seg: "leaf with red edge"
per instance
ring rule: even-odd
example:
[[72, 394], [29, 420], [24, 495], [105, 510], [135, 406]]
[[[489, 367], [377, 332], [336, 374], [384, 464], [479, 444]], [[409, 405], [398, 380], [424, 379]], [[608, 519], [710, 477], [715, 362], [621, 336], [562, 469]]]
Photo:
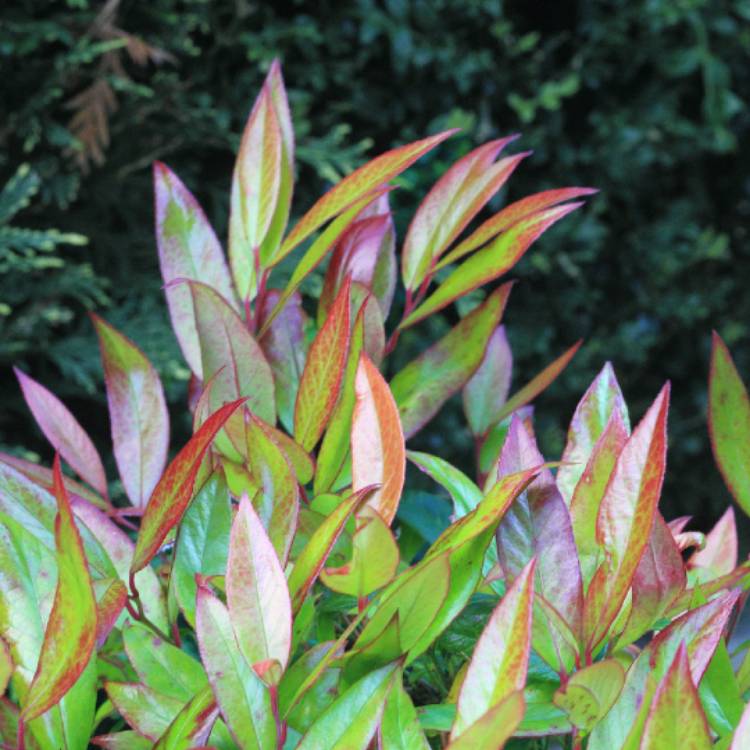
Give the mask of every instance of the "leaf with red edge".
[[241, 299], [246, 300], [254, 298], [257, 284], [256, 271], [261, 268], [260, 247], [268, 232], [275, 213], [281, 189], [283, 160], [282, 133], [270, 91], [270, 84], [267, 78], [256, 100], [245, 127], [236, 160], [232, 180], [229, 231], [229, 256], [233, 279]]
[[271, 424], [275, 423], [276, 417], [273, 375], [262, 350], [239, 316], [222, 296], [206, 284], [193, 281], [188, 282], [193, 302], [196, 326], [199, 337], [203, 377], [207, 381], [212, 380], [209, 408], [212, 413], [224, 403], [242, 397], [247, 397], [246, 405], [252, 412]]
[[285, 670], [290, 656], [292, 633], [292, 617], [290, 597], [284, 570], [259, 517], [246, 497], [243, 497], [232, 525], [225, 585], [229, 615], [239, 649], [246, 660], [263, 679], [273, 682]]
[[391, 381], [390, 387], [400, 412], [403, 430], [406, 440], [417, 433], [438, 411], [445, 401], [462, 388], [481, 364], [487, 342], [500, 321], [511, 289], [511, 284], [505, 284], [489, 296], [484, 303], [467, 315], [447, 334], [435, 344], [405, 366]]
[[269, 750], [277, 746], [277, 728], [270, 691], [243, 657], [236, 642], [228, 611], [225, 605], [205, 587], [199, 585], [196, 606], [196, 632], [201, 659], [206, 670], [213, 693], [227, 726], [240, 750]]
[[448, 276], [433, 293], [402, 321], [399, 328], [405, 328], [411, 326], [443, 308], [455, 300], [489, 282], [499, 278], [513, 267], [533, 243], [549, 228], [566, 215], [582, 205], [582, 203], [570, 203], [535, 214], [517, 223], [490, 244], [465, 261]]
[[462, 395], [464, 412], [473, 435], [477, 437], [485, 435], [500, 419], [503, 405], [507, 399], [511, 382], [513, 359], [504, 326], [499, 326], [493, 333], [488, 341], [482, 363], [464, 387]]
[[326, 222], [405, 170], [426, 153], [457, 131], [449, 130], [384, 153], [359, 168], [338, 183], [313, 205], [295, 226], [286, 238], [275, 260], [278, 262]]
[[666, 457], [666, 426], [669, 401], [669, 384], [667, 383], [632, 434], [621, 452], [601, 504], [597, 521], [597, 539], [603, 549], [604, 559], [594, 575], [587, 593], [584, 608], [584, 635], [589, 653], [601, 643], [624, 601], [648, 541], [662, 487]]
[[318, 454], [317, 469], [315, 475], [313, 488], [315, 496], [332, 490], [350, 457], [352, 421], [356, 400], [355, 380], [364, 345], [365, 311], [360, 308], [351, 331], [349, 350], [338, 399], [321, 444]]
[[688, 569], [701, 569], [702, 578], [714, 578], [731, 573], [737, 565], [738, 557], [738, 541], [736, 524], [733, 507], [729, 507], [705, 538], [705, 545], [702, 549], [695, 552], [688, 560]]
[[162, 385], [157, 372], [143, 353], [134, 343], [101, 318], [92, 313], [91, 317], [98, 336], [104, 371], [115, 459], [124, 488], [132, 504], [137, 507], [144, 506], [165, 467], [169, 442], [169, 418]]
[[436, 269], [438, 270], [454, 262], [487, 243], [503, 231], [508, 229], [518, 222], [534, 214], [564, 202], [591, 195], [597, 193], [597, 189], [578, 187], [573, 187], [544, 191], [526, 197], [508, 205], [481, 225], [467, 238], [458, 245], [437, 264]]
[[516, 731], [523, 718], [525, 707], [524, 695], [522, 691], [516, 691], [485, 713], [447, 746], [446, 750], [501, 750]]
[[705, 714], [695, 685], [692, 681], [686, 647], [683, 642], [679, 648], [673, 662], [656, 691], [645, 725], [640, 746], [641, 750], [662, 750], [666, 748], [683, 748], [691, 750], [711, 750], [713, 744]]
[[387, 383], [364, 352], [360, 359], [355, 381], [356, 403], [353, 414], [351, 437], [352, 467], [352, 487], [355, 492], [372, 484], [379, 484], [380, 488], [370, 496], [367, 504], [375, 509], [387, 524], [391, 525], [396, 513], [404, 483], [406, 459], [404, 438], [397, 407]]
[[613, 369], [611, 363], [607, 362], [604, 367], [591, 384], [578, 405], [570, 424], [565, 448], [556, 477], [557, 486], [567, 503], [570, 503], [577, 485], [586, 468], [595, 446], [608, 424], [612, 413], [617, 412], [620, 416], [622, 425], [628, 434], [630, 428], [627, 408]]
[[[636, 744], [627, 745], [628, 748], [635, 747], [647, 715], [647, 709], [656, 684], [664, 677], [681, 644], [686, 642], [692, 677], [694, 684], [700, 683], [718, 645], [740, 592], [731, 592], [714, 598], [706, 604], [685, 613], [656, 635], [640, 654], [627, 671], [625, 685], [613, 707], [592, 731], [589, 743], [589, 750], [609, 750], [623, 747], [629, 733], [636, 739]], [[639, 711], [642, 704], [645, 710]]]
[[[559, 615], [567, 626], [562, 635], [554, 622], [539, 611], [534, 625], [550, 630], [549, 638], [558, 643], [571, 630], [576, 640], [580, 632], [583, 595], [581, 576], [570, 517], [549, 469], [542, 469], [537, 476], [510, 506], [497, 529], [498, 560], [509, 582], [519, 576], [532, 559], [536, 559], [536, 590]], [[535, 439], [518, 417], [513, 416], [498, 462], [497, 477], [501, 478], [544, 464], [544, 459], [537, 447]], [[543, 629], [535, 633], [535, 643], [539, 642]], [[566, 668], [572, 665], [555, 663], [555, 667]]]
[[[53, 473], [51, 469], [6, 453], [0, 452], [0, 464], [11, 467], [23, 475], [33, 483], [51, 492], [53, 484]], [[102, 497], [86, 486], [64, 475], [63, 481], [70, 496], [74, 498], [79, 498], [102, 510], [107, 510], [111, 507]]]
[[97, 602], [97, 618], [96, 647], [101, 648], [115, 625], [127, 602], [128, 593], [126, 585], [120, 580], [116, 578], [106, 589]]
[[315, 531], [297, 558], [288, 579], [289, 590], [292, 600], [292, 607], [295, 614], [299, 611], [306, 596], [319, 574], [331, 550], [338, 539], [349, 517], [378, 487], [370, 486], [353, 493], [344, 500], [330, 513]]
[[687, 581], [682, 557], [671, 533], [658, 510], [655, 515], [648, 543], [634, 575], [632, 583], [632, 604], [629, 617], [624, 631], [618, 638], [617, 647], [621, 648], [634, 642], [649, 630], [664, 614], [677, 597], [686, 587]]
[[171, 462], [153, 492], [144, 512], [133, 558], [130, 569], [131, 575], [144, 568], [158, 552], [160, 546], [169, 532], [180, 520], [192, 497], [194, 484], [203, 459], [214, 438], [230, 416], [244, 403], [244, 399], [239, 399], [222, 407], [210, 416]]
[[353, 222], [337, 243], [332, 255], [326, 274], [318, 305], [318, 323], [322, 324], [334, 299], [347, 276], [364, 286], [369, 290], [373, 288], [377, 270], [383, 253], [393, 253], [394, 239], [392, 219], [389, 212], [360, 218]]
[[108, 497], [107, 484], [104, 469], [98, 452], [88, 435], [68, 409], [55, 395], [17, 368], [13, 368], [18, 380], [25, 400], [39, 427], [47, 439], [64, 460], [89, 484], [103, 497]]
[[745, 386], [726, 346], [715, 331], [713, 335], [709, 384], [709, 399], [708, 418], [711, 443], [716, 462], [726, 485], [736, 501], [745, 512], [750, 515], [750, 419], [750, 400]]
[[349, 345], [350, 333], [350, 298], [351, 282], [347, 281], [342, 287], [330, 311], [325, 323], [316, 336], [310, 348], [297, 395], [294, 418], [294, 438], [306, 450], [312, 449], [319, 440], [332, 413], [338, 397]]
[[174, 719], [166, 731], [159, 739], [154, 746], [154, 750], [191, 750], [199, 747], [208, 741], [211, 731], [219, 713], [211, 688], [207, 685], [190, 700]]
[[496, 162], [496, 158], [506, 145], [519, 136], [511, 136], [491, 141], [475, 149], [452, 165], [435, 184], [421, 203], [412, 220], [405, 239], [402, 254], [402, 275], [405, 287], [412, 291], [417, 290], [436, 261], [508, 179], [519, 163], [528, 153], [511, 156]]
[[54, 467], [54, 490], [58, 505], [58, 514], [55, 521], [55, 536], [57, 556], [58, 578], [54, 601], [47, 625], [35, 675], [26, 694], [21, 715], [22, 720], [29, 721], [39, 716], [60, 701], [84, 671], [95, 649], [97, 630], [97, 607], [92, 584], [80, 535], [75, 523], [66, 489], [63, 483], [59, 456], [56, 455]]
[[[307, 345], [304, 333], [307, 317], [302, 307], [302, 298], [298, 293], [294, 293], [271, 323], [259, 343], [272, 370], [275, 387], [276, 403], [280, 422], [290, 433], [293, 429], [294, 407], [301, 375], [304, 369], [307, 352]], [[264, 297], [261, 322], [264, 323], [267, 316], [277, 304], [281, 296], [281, 292], [277, 290], [269, 290]]]
[[199, 380], [203, 380], [199, 342], [190, 290], [186, 285], [171, 285], [177, 279], [189, 279], [203, 282], [220, 294], [236, 309], [237, 305], [227, 265], [219, 242], [204, 213], [193, 196], [176, 175], [160, 162], [154, 162], [154, 175], [156, 232], [160, 266], [164, 282], [172, 326], [188, 365]]
[[292, 465], [286, 454], [275, 440], [274, 435], [262, 421], [251, 414], [247, 424], [247, 450], [249, 470], [261, 487], [253, 500], [282, 565], [286, 564], [296, 530], [299, 511], [299, 489]]
[[[601, 551], [596, 534], [597, 520], [601, 503], [618, 458], [628, 438], [628, 430], [619, 411], [613, 411], [605, 428], [593, 447], [582, 475], [575, 488], [569, 507], [572, 525], [584, 583], [586, 588], [600, 563]], [[559, 488], [559, 476], [562, 466], [558, 472], [557, 484]]]
[[487, 712], [516, 691], [522, 691], [525, 686], [531, 640], [532, 607], [534, 591], [535, 560], [532, 559], [517, 577], [491, 615], [476, 645], [458, 696], [456, 717], [451, 732], [451, 739], [458, 737]]
[[579, 340], [518, 391], [504, 404], [500, 414], [500, 420], [504, 419], [515, 411], [528, 404], [549, 387], [567, 366], [583, 343]]

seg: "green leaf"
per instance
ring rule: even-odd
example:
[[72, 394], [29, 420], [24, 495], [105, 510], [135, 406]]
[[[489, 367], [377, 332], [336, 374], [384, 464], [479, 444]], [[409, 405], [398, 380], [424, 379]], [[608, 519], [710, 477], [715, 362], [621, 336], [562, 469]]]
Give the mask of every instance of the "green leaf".
[[131, 622], [123, 630], [123, 643], [128, 659], [144, 685], [156, 692], [186, 703], [198, 692], [207, 686], [207, 679], [201, 664], [194, 658], [182, 650], [154, 635], [153, 631], [141, 624]]
[[379, 488], [369, 498], [366, 504], [376, 510], [386, 523], [390, 525], [396, 513], [404, 484], [406, 459], [404, 437], [397, 407], [387, 383], [364, 351], [361, 356], [355, 379], [356, 403], [352, 417], [351, 440], [352, 470], [352, 489], [357, 491], [364, 487], [378, 484]]
[[268, 689], [243, 657], [236, 643], [228, 610], [211, 592], [200, 586], [197, 594], [196, 617], [196, 629], [202, 662], [205, 666], [214, 695], [228, 727], [240, 750], [273, 750], [276, 746], [277, 729], [271, 703], [271, 695]]
[[420, 726], [416, 710], [408, 694], [401, 683], [397, 680], [387, 698], [379, 730], [379, 749], [384, 750], [429, 750], [430, 746]]
[[461, 518], [476, 508], [483, 496], [481, 491], [471, 479], [443, 459], [426, 453], [414, 451], [407, 451], [407, 458], [421, 470], [442, 486], [450, 495], [453, 502], [454, 514], [456, 519]]
[[207, 740], [218, 714], [218, 710], [210, 687], [207, 683], [184, 707], [171, 723], [166, 731], [154, 746], [154, 750], [189, 750], [201, 745]]
[[686, 647], [683, 642], [679, 648], [673, 662], [656, 691], [644, 728], [640, 749], [644, 750], [662, 750], [667, 747], [676, 748], [690, 748], [690, 750], [709, 750], [713, 745], [705, 715], [695, 686], [692, 680]]
[[356, 516], [357, 527], [352, 539], [352, 559], [343, 566], [336, 568], [326, 568], [321, 573], [321, 581], [333, 591], [353, 596], [361, 599], [390, 582], [396, 572], [399, 561], [399, 553], [398, 546], [389, 527], [376, 510], [368, 504]]
[[613, 369], [611, 363], [607, 362], [604, 367], [591, 384], [579, 403], [573, 416], [568, 432], [566, 445], [561, 460], [561, 465], [556, 476], [556, 483], [562, 495], [569, 504], [597, 443], [610, 422], [612, 413], [617, 413], [625, 433], [629, 434], [630, 428], [627, 408]]
[[247, 661], [266, 682], [275, 682], [287, 665], [290, 654], [292, 635], [292, 619], [291, 604], [284, 570], [261, 520], [245, 495], [242, 500], [232, 525], [226, 576], [227, 607], [239, 650]]
[[522, 692], [518, 691], [511, 694], [484, 714], [448, 745], [447, 750], [502, 750], [506, 742], [514, 733], [522, 720], [524, 713], [524, 698]]
[[131, 567], [131, 575], [144, 568], [158, 552], [160, 546], [171, 529], [179, 523], [192, 497], [194, 484], [202, 461], [213, 439], [231, 415], [244, 403], [244, 398], [227, 404], [210, 416], [171, 462], [153, 492], [146, 507], [142, 520]]
[[534, 594], [535, 560], [531, 560], [515, 580], [491, 615], [477, 643], [467, 669], [457, 700], [457, 714], [451, 732], [451, 739], [455, 740], [488, 712], [525, 685], [531, 639], [532, 606]]
[[334, 509], [314, 532], [298, 557], [288, 578], [289, 590], [292, 600], [294, 614], [298, 613], [307, 593], [315, 581], [331, 550], [338, 539], [350, 515], [360, 507], [374, 490], [374, 487], [367, 487], [352, 494]]
[[161, 272], [164, 281], [172, 326], [188, 365], [199, 380], [203, 380], [201, 353], [190, 290], [185, 284], [171, 284], [178, 279], [199, 281], [211, 287], [234, 308], [238, 308], [226, 262], [218, 240], [204, 213], [193, 196], [175, 174], [160, 162], [154, 162], [154, 181], [156, 216], [156, 232]]
[[55, 526], [58, 578], [55, 597], [47, 625], [36, 672], [24, 700], [21, 719], [28, 721], [37, 717], [59, 702], [83, 673], [95, 649], [97, 625], [96, 602], [80, 535], [74, 521], [69, 499], [63, 483], [59, 456], [56, 455], [54, 469], [54, 491], [59, 506]]
[[732, 664], [725, 641], [721, 639], [698, 686], [698, 692], [710, 726], [721, 738], [731, 734], [740, 721], [745, 705], [734, 672]]
[[575, 672], [565, 684], [557, 690], [554, 696], [554, 704], [564, 710], [573, 724], [587, 734], [609, 710], [616, 701], [625, 682], [625, 672], [621, 664], [615, 659], [605, 659]]
[[302, 738], [296, 750], [318, 750], [322, 748], [329, 750], [366, 750], [378, 727], [387, 696], [400, 675], [400, 671], [396, 665], [388, 665], [368, 674], [353, 685], [326, 710]]
[[722, 339], [714, 331], [709, 384], [709, 406], [708, 417], [712, 448], [716, 462], [726, 484], [736, 501], [746, 514], [750, 514], [750, 474], [748, 470], [750, 463], [750, 399], [730, 354]]
[[350, 337], [350, 293], [351, 285], [348, 281], [343, 286], [333, 305], [325, 322], [312, 343], [301, 379], [296, 401], [294, 419], [294, 437], [306, 451], [312, 449], [318, 441], [335, 407], [342, 381]]
[[195, 627], [195, 606], [197, 587], [195, 580], [196, 573], [205, 577], [224, 575], [226, 569], [232, 516], [229, 492], [221, 472], [214, 472], [199, 490], [187, 509], [180, 524], [176, 542], [174, 560], [171, 571], [170, 586], [185, 617], [191, 627]]
[[391, 390], [400, 411], [404, 435], [408, 439], [421, 429], [438, 411], [445, 401], [461, 389], [481, 364], [487, 342], [498, 324], [507, 301], [511, 286], [506, 284], [490, 295], [485, 302], [466, 316], [449, 333], [402, 369], [391, 381]]
[[487, 283], [500, 277], [513, 267], [536, 239], [555, 223], [569, 213], [582, 205], [582, 203], [571, 203], [540, 212], [520, 221], [486, 247], [480, 250], [453, 271], [437, 290], [403, 320], [399, 328], [409, 327], [440, 310], [455, 300]]
[[165, 467], [169, 442], [169, 419], [163, 389], [158, 374], [141, 350], [131, 341], [102, 319], [92, 313], [91, 317], [98, 336], [104, 371], [115, 459], [126, 494], [134, 506], [144, 507]]
[[108, 696], [117, 711], [126, 721], [128, 725], [154, 742], [165, 732], [184, 706], [184, 701], [161, 694], [141, 684], [106, 681], [104, 685]]
[[745, 707], [740, 721], [734, 733], [729, 750], [744, 750], [750, 742], [750, 702]]

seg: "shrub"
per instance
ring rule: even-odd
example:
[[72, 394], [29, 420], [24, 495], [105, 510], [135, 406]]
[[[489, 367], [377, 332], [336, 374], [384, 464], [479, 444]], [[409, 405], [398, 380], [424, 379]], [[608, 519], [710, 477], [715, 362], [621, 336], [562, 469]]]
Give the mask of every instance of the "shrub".
[[[104, 319], [92, 315], [105, 372], [113, 451], [122, 489], [109, 482], [98, 449], [65, 405], [48, 389], [18, 369], [20, 387], [37, 424], [57, 453], [51, 470], [4, 454], [0, 459], [0, 661], [6, 697], [1, 699], [0, 737], [8, 747], [83, 748], [90, 742], [105, 748], [362, 748], [500, 748], [513, 736], [538, 745], [558, 737], [580, 749], [644, 748], [742, 746], [750, 732], [742, 696], [750, 687], [750, 658], [734, 674], [726, 644], [750, 570], [737, 562], [736, 532], [730, 511], [707, 537], [685, 530], [686, 518], [666, 523], [657, 509], [665, 470], [669, 385], [664, 386], [632, 433], [625, 401], [609, 364], [598, 374], [573, 416], [564, 453], [554, 475], [535, 443], [531, 403], [575, 355], [577, 344], [509, 398], [511, 355], [500, 321], [512, 287], [509, 282], [484, 295], [484, 287], [509, 271], [538, 237], [593, 191], [582, 187], [544, 191], [510, 204], [478, 226], [469, 225], [527, 154], [499, 157], [512, 138], [491, 141], [461, 158], [434, 185], [414, 214], [398, 258], [388, 200], [392, 180], [451, 135], [449, 130], [387, 152], [340, 181], [286, 231], [293, 188], [294, 137], [280, 68], [274, 64], [245, 127], [232, 181], [228, 264], [206, 216], [183, 182], [162, 163], [154, 167], [159, 258], [172, 325], [190, 372], [191, 439], [168, 461], [169, 415], [158, 373], [138, 347]], [[723, 474], [742, 507], [750, 508], [746, 476], [750, 404], [728, 352], [716, 338], [710, 391], [713, 446]], [[477, 483], [443, 459], [405, 446], [459, 390], [476, 445]], [[457, 324], [386, 382], [379, 367], [397, 349], [400, 335], [456, 301], [465, 312]], [[450, 518], [443, 521], [404, 490], [407, 458], [449, 494]], [[314, 315], [301, 293], [310, 272], [328, 260]], [[385, 336], [399, 268], [406, 298], [400, 319]], [[62, 474], [63, 459], [78, 477]], [[701, 547], [683, 562], [682, 551]]]

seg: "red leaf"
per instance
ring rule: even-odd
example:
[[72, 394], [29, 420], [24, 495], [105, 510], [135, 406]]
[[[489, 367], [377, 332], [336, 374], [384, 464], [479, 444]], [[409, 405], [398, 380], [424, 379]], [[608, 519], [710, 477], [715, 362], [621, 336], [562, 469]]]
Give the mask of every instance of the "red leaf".
[[738, 539], [733, 507], [729, 507], [710, 532], [706, 535], [704, 547], [693, 554], [688, 561], [688, 568], [703, 568], [710, 572], [710, 577], [714, 578], [731, 573], [737, 565], [738, 557]]
[[203, 458], [216, 435], [231, 415], [244, 403], [245, 399], [239, 399], [222, 407], [210, 416], [171, 462], [153, 492], [145, 509], [130, 570], [132, 575], [145, 567], [156, 554], [170, 530], [179, 522], [192, 497], [194, 483]]

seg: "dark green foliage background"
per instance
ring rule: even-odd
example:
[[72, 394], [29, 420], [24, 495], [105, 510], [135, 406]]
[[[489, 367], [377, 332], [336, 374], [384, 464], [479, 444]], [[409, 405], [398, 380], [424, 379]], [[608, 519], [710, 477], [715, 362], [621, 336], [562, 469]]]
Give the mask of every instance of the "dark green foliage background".
[[[50, 455], [21, 404], [9, 365], [18, 362], [59, 394], [104, 445], [107, 429], [95, 337], [84, 313], [92, 305], [139, 342], [160, 369], [173, 405], [182, 403], [187, 373], [168, 327], [159, 284], [153, 229], [149, 162], [158, 157], [175, 169], [197, 195], [223, 237], [233, 156], [245, 118], [271, 59], [281, 57], [294, 115], [300, 162], [295, 208], [299, 213], [334, 179], [381, 150], [455, 124], [463, 133], [407, 174], [395, 200], [401, 237], [415, 205], [449, 162], [483, 140], [520, 130], [519, 148], [535, 150], [514, 176], [503, 201], [557, 185], [592, 185], [602, 190], [587, 207], [552, 230], [519, 265], [506, 319], [517, 360], [517, 387], [580, 336], [587, 342], [563, 377], [538, 403], [538, 431], [551, 458], [562, 449], [565, 427], [579, 397], [605, 359], [612, 359], [636, 420], [667, 377], [674, 381], [665, 512], [696, 514], [702, 526], [716, 517], [729, 499], [712, 464], [705, 426], [706, 383], [710, 329], [718, 328], [750, 381], [749, 247], [750, 173], [748, 169], [750, 13], [749, 0], [630, 0], [503, 2], [492, 0], [253, 2], [246, 0], [122, 0], [116, 10], [117, 27], [170, 54], [171, 61], [140, 67], [119, 51], [124, 74], [105, 73], [117, 98], [105, 163], [83, 174], [71, 156], [70, 99], [102, 76], [101, 55], [109, 47], [89, 31], [102, 5], [84, 0], [16, 0], [3, 6], [0, 28], [0, 177], [3, 183], [26, 161], [41, 177], [40, 192], [14, 224], [82, 233], [89, 245], [57, 248], [63, 268], [8, 267], [0, 278], [0, 301], [12, 309], [0, 318], [0, 442]], [[469, 466], [472, 449], [457, 401], [414, 444]], [[404, 336], [396, 367], [456, 320], [452, 312]]]

